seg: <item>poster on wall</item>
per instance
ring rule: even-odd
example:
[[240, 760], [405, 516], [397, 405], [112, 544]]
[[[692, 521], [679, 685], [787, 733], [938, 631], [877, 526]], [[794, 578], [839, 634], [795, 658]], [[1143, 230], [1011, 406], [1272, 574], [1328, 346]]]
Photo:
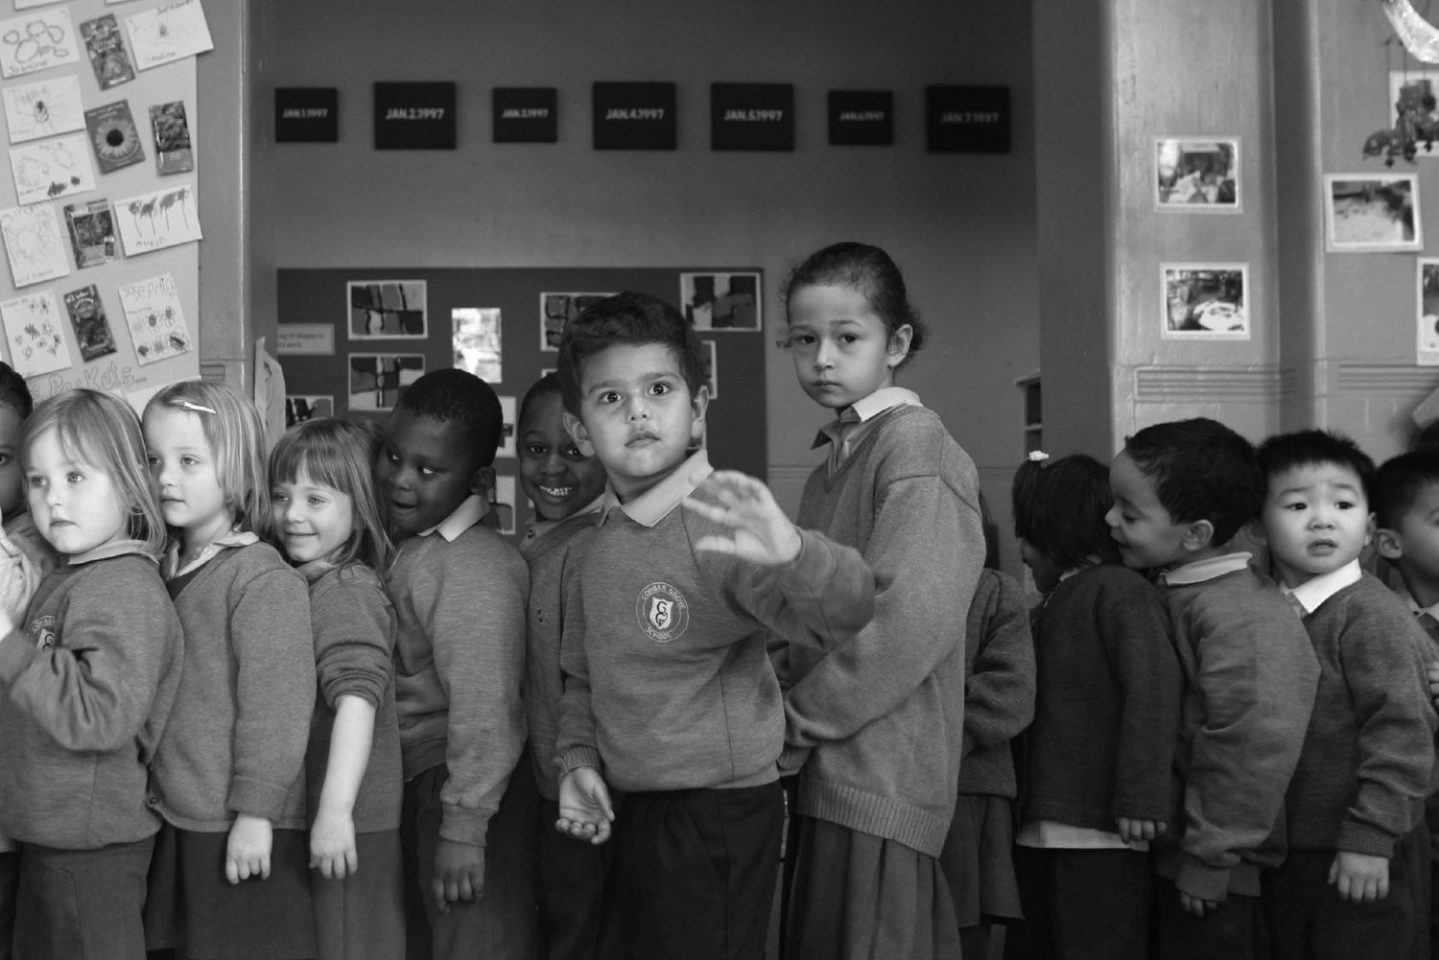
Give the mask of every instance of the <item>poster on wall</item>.
[[452, 340], [455, 367], [470, 372], [490, 384], [502, 383], [501, 309], [466, 307], [452, 309]]
[[118, 288], [122, 308], [139, 364], [143, 366], [188, 353], [193, 346], [183, 313], [175, 278], [167, 273], [129, 284], [123, 284]]
[[103, 91], [134, 79], [135, 72], [125, 47], [117, 21], [113, 14], [107, 14], [101, 17], [81, 23], [79, 28], [98, 84]]
[[68, 275], [70, 270], [57, 214], [52, 204], [45, 203], [0, 210], [0, 236], [3, 240], [10, 266], [14, 286], [18, 288]]
[[[1389, 72], [1389, 84], [1388, 111], [1380, 121], [1386, 130], [1392, 128], [1400, 115], [1410, 119], [1433, 123], [1436, 117], [1436, 98], [1439, 94], [1439, 85], [1429, 73], [1416, 73], [1405, 70]], [[1439, 159], [1439, 144], [1432, 145], [1421, 139], [1416, 157], [1422, 159]]]
[[371, 353], [351, 353], [348, 358], [349, 374], [348, 409], [353, 412], [386, 412], [392, 410], [401, 390], [420, 378], [425, 373], [425, 359], [423, 354]]
[[23, 205], [56, 199], [72, 194], [96, 190], [96, 182], [84, 134], [72, 134], [51, 139], [13, 145], [9, 152], [18, 202]]
[[7, 79], [77, 62], [79, 58], [79, 46], [68, 7], [40, 9], [26, 15], [0, 21], [0, 75]]
[[195, 194], [192, 184], [184, 184], [171, 189], [119, 200], [115, 205], [115, 215], [126, 256], [133, 256], [203, 239], [195, 203]]
[[600, 292], [542, 292], [540, 296], [540, 350], [545, 351], [556, 351], [568, 323], [590, 305], [615, 294]]
[[213, 44], [201, 3], [197, 0], [175, 0], [155, 8], [127, 17], [125, 22], [137, 68], [142, 71], [212, 50]]
[[9, 142], [13, 144], [86, 129], [79, 79], [71, 74], [9, 87], [0, 91], [3, 98]]
[[150, 117], [156, 157], [157, 173], [163, 176], [189, 172], [195, 168], [188, 121], [183, 101], [178, 100], [150, 106]]
[[144, 160], [144, 154], [139, 135], [127, 100], [122, 100], [84, 111], [85, 123], [101, 174], [108, 174]]
[[54, 291], [47, 290], [32, 294], [28, 294], [0, 303], [0, 320], [3, 324], [11, 366], [24, 377], [31, 377], [66, 369], [73, 364], [61, 328]]
[[1417, 174], [1409, 173], [1357, 174], [1326, 174], [1324, 194], [1327, 248], [1330, 252], [1367, 253], [1397, 251], [1422, 251], [1423, 245]]
[[334, 414], [334, 401], [331, 395], [286, 395], [286, 428], [292, 427], [298, 423], [316, 419], [332, 418]]
[[753, 332], [762, 330], [761, 278], [759, 273], [696, 273], [680, 273], [680, 301], [685, 318], [694, 329], [708, 331], [742, 331]]
[[83, 362], [88, 362], [117, 352], [117, 346], [97, 287], [93, 284], [64, 294], [64, 302]]
[[1155, 204], [1159, 211], [1194, 213], [1236, 213], [1242, 210], [1239, 170], [1239, 142], [1238, 138], [1220, 139], [1174, 137], [1155, 140]]
[[115, 257], [117, 241], [113, 215], [108, 201], [102, 198], [89, 201], [82, 204], [68, 204], [64, 206], [65, 219], [77, 268], [83, 269], [111, 262]]
[[352, 281], [347, 283], [346, 300], [349, 319], [349, 339], [354, 340], [385, 339], [422, 339], [428, 336], [427, 307], [427, 286], [424, 280], [381, 280], [377, 281]]
[[1439, 258], [1419, 258], [1417, 262], [1417, 302], [1416, 318], [1417, 348], [1416, 363], [1422, 366], [1439, 366]]
[[1161, 302], [1163, 306], [1162, 336], [1167, 339], [1250, 340], [1251, 324], [1248, 300], [1248, 265], [1243, 263], [1161, 263]]

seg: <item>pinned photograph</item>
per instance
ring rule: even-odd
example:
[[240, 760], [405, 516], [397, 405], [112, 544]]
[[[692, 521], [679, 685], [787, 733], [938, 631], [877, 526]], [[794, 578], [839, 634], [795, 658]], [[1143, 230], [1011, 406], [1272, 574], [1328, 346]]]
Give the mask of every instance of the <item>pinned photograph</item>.
[[162, 176], [189, 172], [194, 169], [194, 160], [187, 117], [183, 101], [173, 101], [150, 106], [150, 117], [156, 153], [157, 172]]
[[489, 492], [490, 505], [496, 521], [495, 529], [501, 534], [512, 535], [517, 531], [516, 508], [516, 479], [512, 476], [498, 476]]
[[1330, 252], [1357, 252], [1418, 251], [1423, 249], [1421, 220], [1419, 209], [1417, 173], [1390, 173], [1386, 174], [1329, 174], [1325, 176], [1325, 209], [1327, 248]]
[[4, 88], [0, 93], [4, 101], [8, 138], [11, 143], [19, 143], [60, 134], [85, 130], [85, 120], [80, 85], [77, 76], [67, 75]]
[[1164, 307], [1163, 337], [1177, 339], [1213, 339], [1250, 340], [1251, 331], [1247, 294], [1248, 265], [1241, 263], [1161, 263], [1161, 294]]
[[502, 374], [501, 310], [497, 308], [471, 308], [452, 309], [452, 335], [455, 367], [470, 372], [490, 384], [501, 383]]
[[23, 205], [56, 199], [75, 193], [91, 191], [97, 187], [84, 134], [72, 134], [56, 138], [12, 146], [9, 152], [18, 201]]
[[101, 173], [106, 174], [143, 161], [144, 155], [139, 136], [128, 102], [123, 100], [85, 111], [85, 123]]
[[114, 14], [108, 14], [81, 23], [79, 29], [88, 52], [94, 73], [101, 90], [106, 90], [134, 79], [135, 72], [125, 47], [121, 32]]
[[83, 204], [67, 204], [64, 208], [66, 223], [77, 268], [83, 269], [112, 261], [116, 253], [116, 234], [113, 215], [107, 199], [96, 199]]
[[167, 273], [118, 287], [121, 305], [139, 363], [143, 366], [188, 353], [193, 346], [183, 313], [174, 275]]
[[31, 377], [69, 368], [73, 364], [61, 328], [54, 292], [47, 290], [25, 295], [0, 303], [0, 321], [3, 325], [12, 367], [23, 377]]
[[1414, 73], [1406, 70], [1389, 72], [1389, 108], [1385, 128], [1367, 139], [1364, 150], [1365, 156], [1384, 156], [1405, 155], [1402, 145], [1396, 144], [1391, 131], [1402, 119], [1413, 125], [1417, 143], [1413, 158], [1439, 159], [1439, 146], [1435, 142], [1439, 135], [1439, 83], [1428, 73]]
[[517, 402], [515, 396], [498, 396], [502, 412], [502, 427], [500, 441], [496, 453], [497, 458], [501, 457], [514, 458], [517, 454]]
[[1155, 141], [1155, 165], [1156, 205], [1159, 210], [1195, 213], [1235, 213], [1241, 210], [1239, 171], [1239, 139], [1185, 138], [1160, 138]]
[[708, 397], [712, 401], [719, 397], [718, 382], [717, 350], [715, 341], [711, 340], [701, 340], [704, 349], [702, 355], [704, 362], [703, 374], [708, 391]]
[[116, 342], [103, 306], [98, 289], [94, 284], [64, 294], [64, 301], [83, 361], [87, 362], [117, 352]]
[[384, 280], [380, 281], [351, 281], [347, 283], [347, 307], [349, 318], [349, 339], [354, 340], [383, 339], [423, 339], [428, 335], [427, 318], [427, 283], [422, 280]]
[[392, 410], [402, 389], [419, 379], [425, 373], [425, 357], [421, 354], [365, 353], [350, 353], [349, 358], [349, 388], [348, 409], [353, 412], [379, 412]]
[[334, 404], [333, 397], [328, 395], [286, 395], [286, 429], [292, 427], [299, 423], [334, 417]]
[[568, 323], [592, 304], [613, 295], [609, 293], [546, 292], [540, 294], [540, 350], [545, 351], [556, 351]]
[[695, 330], [734, 331], [756, 332], [762, 330], [761, 301], [761, 275], [757, 272], [740, 273], [680, 273], [680, 301], [685, 318]]
[[200, 0], [176, 0], [150, 10], [127, 17], [125, 22], [138, 69], [142, 71], [187, 57], [212, 50], [213, 44]]
[[68, 8], [61, 7], [54, 9], [41, 9], [25, 15], [0, 21], [0, 76], [8, 79], [76, 62], [79, 58], [79, 45]]
[[1439, 366], [1439, 258], [1418, 258], [1417, 266], [1417, 364], [1423, 366]]
[[70, 268], [56, 210], [52, 204], [44, 203], [0, 210], [0, 235], [3, 239], [12, 274], [13, 285], [18, 288], [69, 275]]
[[115, 216], [126, 256], [132, 256], [202, 239], [193, 185], [186, 183], [171, 189], [119, 200], [115, 205]]

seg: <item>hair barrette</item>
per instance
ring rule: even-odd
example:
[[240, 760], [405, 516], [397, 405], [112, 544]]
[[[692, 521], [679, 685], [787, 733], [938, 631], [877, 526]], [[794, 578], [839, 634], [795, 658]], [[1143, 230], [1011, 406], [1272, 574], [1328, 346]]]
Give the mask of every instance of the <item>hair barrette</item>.
[[192, 412], [201, 412], [216, 415], [217, 411], [207, 406], [202, 405], [186, 399], [179, 399], [177, 402], [180, 407]]
[[1034, 463], [1041, 463], [1051, 458], [1049, 454], [1041, 450], [1032, 450], [1027, 455], [1027, 461]]

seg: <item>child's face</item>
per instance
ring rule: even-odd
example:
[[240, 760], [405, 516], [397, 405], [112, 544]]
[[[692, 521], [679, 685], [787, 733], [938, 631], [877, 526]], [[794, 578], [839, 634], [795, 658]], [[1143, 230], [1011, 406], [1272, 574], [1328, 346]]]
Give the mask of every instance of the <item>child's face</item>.
[[295, 564], [332, 556], [345, 546], [353, 532], [354, 516], [353, 498], [337, 489], [313, 480], [303, 468], [292, 481], [275, 484], [271, 492], [271, 517], [275, 531], [283, 546], [287, 557]]
[[26, 473], [29, 507], [38, 531], [61, 554], [76, 555], [128, 536], [128, 515], [117, 485], [107, 472], [78, 459], [63, 447], [57, 429], [46, 429], [30, 442], [26, 458]]
[[1277, 574], [1285, 585], [1293, 588], [1315, 577], [1333, 571], [1358, 558], [1372, 533], [1372, 523], [1361, 479], [1352, 469], [1335, 463], [1319, 463], [1295, 467], [1271, 476], [1260, 518]]
[[1056, 565], [1047, 559], [1025, 540], [1021, 538], [1019, 544], [1022, 560], [1031, 572], [1036, 586], [1041, 593], [1048, 593], [1057, 586], [1064, 571], [1059, 570]]
[[375, 464], [375, 477], [389, 527], [396, 540], [413, 536], [442, 522], [472, 493], [484, 493], [487, 486], [467, 447], [463, 423], [451, 420], [442, 420], [401, 407], [393, 412], [385, 427], [383, 439]]
[[1110, 486], [1115, 502], [1105, 517], [1125, 565], [1134, 569], [1166, 569], [1184, 562], [1188, 558], [1183, 546], [1190, 525], [1175, 522], [1160, 500], [1154, 479], [1142, 471], [1136, 462], [1125, 452], [1121, 452], [1112, 463], [1110, 470]]
[[0, 517], [7, 519], [23, 511], [25, 498], [23, 482], [24, 475], [19, 462], [18, 443], [23, 423], [18, 411], [9, 405], [0, 405]]
[[838, 411], [893, 383], [894, 369], [908, 353], [911, 328], [905, 324], [891, 337], [885, 323], [861, 291], [846, 285], [811, 285], [794, 290], [788, 303], [788, 342], [799, 383], [806, 394], [822, 406]]
[[555, 392], [548, 392], [533, 399], [519, 422], [518, 469], [520, 484], [541, 519], [551, 521], [564, 519], [594, 500], [602, 492], [605, 481], [604, 469], [597, 459], [583, 455], [564, 427], [562, 396]]
[[1379, 545], [1381, 553], [1398, 564], [1408, 577], [1416, 575], [1432, 587], [1439, 587], [1439, 483], [1430, 483], [1420, 489], [1412, 504], [1399, 520], [1397, 529], [1381, 531]]
[[689, 446], [701, 439], [708, 392], [703, 388], [692, 397], [681, 370], [675, 350], [663, 344], [621, 344], [609, 347], [588, 359], [582, 369], [580, 417], [565, 414], [565, 423], [583, 453], [597, 455], [616, 493], [623, 501], [642, 494], [670, 474], [686, 459]]
[[224, 491], [219, 479], [216, 457], [205, 435], [199, 414], [161, 405], [146, 412], [142, 424], [151, 474], [163, 517], [167, 525], [185, 531], [221, 532], [233, 522], [233, 512], [227, 505]]

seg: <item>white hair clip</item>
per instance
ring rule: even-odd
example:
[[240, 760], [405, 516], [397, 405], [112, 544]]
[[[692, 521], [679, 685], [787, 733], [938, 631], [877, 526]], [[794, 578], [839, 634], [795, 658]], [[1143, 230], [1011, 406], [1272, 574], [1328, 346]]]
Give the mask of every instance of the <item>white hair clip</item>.
[[1029, 462], [1040, 463], [1049, 459], [1050, 455], [1041, 450], [1033, 450], [1026, 455]]
[[216, 415], [217, 411], [207, 406], [202, 405], [186, 399], [180, 399], [177, 402], [180, 407], [192, 412], [201, 412]]

